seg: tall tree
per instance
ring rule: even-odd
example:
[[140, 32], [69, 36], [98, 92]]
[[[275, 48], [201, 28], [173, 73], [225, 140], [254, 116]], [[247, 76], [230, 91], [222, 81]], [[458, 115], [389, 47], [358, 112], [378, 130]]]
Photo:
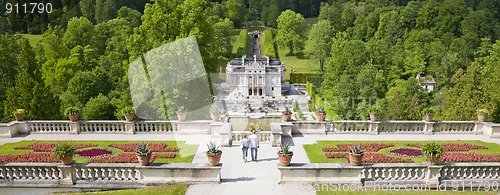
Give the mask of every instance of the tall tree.
[[290, 10], [283, 11], [277, 20], [278, 24], [276, 40], [278, 44], [289, 49], [289, 53], [293, 55], [294, 53], [302, 51], [304, 46], [305, 36], [305, 21], [302, 15], [294, 12]]
[[91, 44], [93, 36], [94, 36], [94, 27], [92, 23], [87, 19], [82, 17], [78, 18], [73, 18], [69, 21], [68, 26], [63, 39], [66, 46], [70, 50], [79, 45], [83, 47]]
[[309, 33], [308, 37], [309, 45], [308, 43], [307, 53], [315, 59], [319, 61], [320, 69], [322, 71], [324, 71], [324, 64], [326, 59], [330, 58], [331, 50], [331, 43], [333, 36], [333, 29], [329, 21], [325, 20], [322, 20], [317, 23], [313, 25]]
[[232, 56], [231, 55], [232, 51], [232, 47], [231, 38], [234, 31], [234, 26], [232, 22], [227, 18], [223, 20], [221, 20], [215, 24], [214, 25], [214, 44], [216, 48], [216, 55], [219, 56], [219, 59], [227, 59]]
[[227, 10], [227, 18], [228, 18], [233, 22], [236, 27], [242, 27], [243, 23], [245, 20], [246, 13], [247, 11], [245, 5], [244, 0], [228, 0], [225, 2], [225, 6]]

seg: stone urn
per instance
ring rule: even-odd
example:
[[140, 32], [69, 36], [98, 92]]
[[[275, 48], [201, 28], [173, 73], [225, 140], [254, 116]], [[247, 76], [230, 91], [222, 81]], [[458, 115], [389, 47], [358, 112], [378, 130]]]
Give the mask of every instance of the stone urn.
[[375, 113], [371, 112], [369, 112], [370, 120], [370, 121], [374, 122], [377, 121], [377, 117]]
[[433, 120], [434, 114], [425, 114], [425, 121], [428, 122], [432, 122]]
[[125, 114], [124, 116], [126, 120], [126, 121], [130, 122], [134, 120], [134, 116], [136, 115], [133, 114]]
[[66, 155], [62, 158], [59, 160], [65, 165], [71, 165], [73, 162], [73, 155], [68, 155], [70, 154]]
[[488, 114], [486, 113], [478, 113], [477, 115], [479, 123], [480, 122], [485, 122], [488, 116]]
[[181, 121], [185, 121], [185, 120], [187, 116], [187, 112], [176, 112], [178, 120]]
[[75, 115], [69, 115], [69, 118], [71, 122], [75, 122], [78, 121], [79, 115], [77, 114], [73, 114]]
[[207, 152], [206, 153], [209, 165], [214, 166], [218, 166], [220, 164], [221, 154], [222, 156], [222, 151], [221, 151], [217, 153], [213, 153]]
[[213, 121], [220, 121], [220, 114], [216, 113], [211, 113], [210, 116]]
[[285, 114], [285, 112], [282, 112], [282, 117], [283, 121], [291, 121], [291, 118], [292, 114]]
[[23, 121], [24, 119], [25, 114], [24, 113], [22, 114], [14, 114], [16, 121]]
[[278, 151], [278, 155], [279, 161], [281, 166], [289, 166], [293, 155], [293, 153], [287, 154], [282, 154], [279, 152]]
[[146, 166], [150, 164], [150, 161], [152, 153], [151, 151], [145, 154], [137, 153], [136, 153], [138, 160], [139, 164], [142, 166]]
[[349, 153], [348, 159], [349, 157], [349, 163], [354, 166], [358, 166], [362, 163], [362, 159], [364, 155], [365, 154], [357, 154]]
[[317, 120], [321, 122], [325, 120], [326, 116], [326, 113], [324, 112], [317, 112], [316, 115]]
[[431, 165], [437, 165], [439, 162], [440, 157], [436, 155], [433, 155], [427, 158], [427, 162]]

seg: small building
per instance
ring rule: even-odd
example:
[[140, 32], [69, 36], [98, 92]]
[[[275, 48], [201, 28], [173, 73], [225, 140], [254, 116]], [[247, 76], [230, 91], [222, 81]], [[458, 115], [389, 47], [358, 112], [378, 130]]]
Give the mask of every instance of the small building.
[[247, 58], [245, 55], [240, 58], [236, 58], [228, 62], [226, 69], [226, 82], [229, 86], [229, 96], [275, 96], [277, 97], [282, 95], [282, 86], [285, 82], [285, 74], [286, 70], [284, 64], [277, 59], [268, 57], [264, 58], [257, 58], [254, 54], [253, 58]]
[[434, 76], [428, 75], [427, 76], [425, 72], [421, 72], [415, 77], [420, 81], [420, 85], [424, 88], [428, 90], [428, 92], [430, 92], [436, 90], [436, 83], [433, 77]]

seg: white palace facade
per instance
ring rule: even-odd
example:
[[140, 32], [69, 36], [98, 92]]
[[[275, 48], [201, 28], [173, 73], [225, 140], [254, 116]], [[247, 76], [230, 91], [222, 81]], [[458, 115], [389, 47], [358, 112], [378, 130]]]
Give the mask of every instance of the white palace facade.
[[264, 58], [246, 58], [246, 56], [242, 56], [242, 58], [235, 58], [228, 63], [226, 69], [226, 82], [229, 86], [229, 96], [237, 97], [254, 96], [275, 96], [277, 97], [282, 95], [282, 87], [285, 82], [285, 74], [286, 70], [284, 64], [277, 59], [268, 57]]

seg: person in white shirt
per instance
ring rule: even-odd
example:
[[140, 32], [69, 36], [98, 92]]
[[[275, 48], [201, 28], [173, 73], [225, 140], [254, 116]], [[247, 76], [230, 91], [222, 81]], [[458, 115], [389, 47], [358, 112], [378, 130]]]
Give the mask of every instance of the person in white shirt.
[[244, 162], [246, 163], [247, 161], [247, 157], [249, 145], [250, 140], [248, 139], [246, 134], [244, 134], [243, 139], [241, 141], [241, 145], [243, 157]]
[[253, 130], [252, 133], [253, 134], [249, 136], [250, 143], [251, 155], [252, 161], [257, 161], [257, 153], [259, 146], [259, 139], [257, 135], [255, 130]]

